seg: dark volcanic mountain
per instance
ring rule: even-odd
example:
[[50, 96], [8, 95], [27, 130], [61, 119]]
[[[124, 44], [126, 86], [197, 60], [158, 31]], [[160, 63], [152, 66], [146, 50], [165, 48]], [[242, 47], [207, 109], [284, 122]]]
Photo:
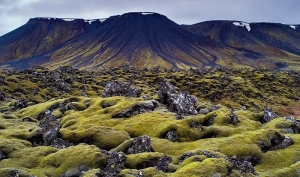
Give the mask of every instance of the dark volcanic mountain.
[[26, 24], [7, 34], [1, 37], [0, 38], [0, 61], [8, 61], [20, 59], [27, 58], [48, 52], [63, 43], [70, 40], [87, 33], [88, 31], [92, 29], [101, 22], [97, 20], [91, 20], [89, 21], [81, 19], [68, 19], [46, 18], [34, 18], [29, 20]]
[[286, 65], [299, 65], [299, 56], [300, 40], [300, 33], [296, 30], [298, 26], [292, 26], [280, 24], [272, 23], [248, 23], [237, 21], [209, 21], [187, 26], [185, 27], [201, 35], [205, 35], [209, 36], [213, 39], [229, 47], [240, 51], [239, 55], [234, 57], [241, 59], [245, 56], [254, 59], [258, 59], [262, 62], [262, 59], [269, 59], [273, 61], [277, 61], [277, 67], [283, 67]]
[[76, 67], [99, 68], [97, 67], [120, 65], [123, 63], [128, 63], [138, 68], [145, 67], [153, 67], [159, 65], [169, 68], [191, 66], [200, 67], [208, 65], [214, 65], [215, 57], [210, 51], [214, 48], [215, 42], [204, 36], [195, 34], [181, 27], [177, 24], [162, 15], [153, 13], [128, 13], [120, 16], [110, 18], [105, 21], [100, 27], [88, 34], [77, 38], [65, 44], [56, 50], [51, 55], [51, 61], [59, 61], [59, 63], [68, 64]]
[[48, 18], [38, 18], [32, 19], [25, 25], [5, 35], [0, 38], [0, 61], [6, 61], [0, 65], [19, 69], [41, 64], [50, 67], [56, 67], [62, 65], [70, 65], [77, 68], [96, 70], [100, 68], [120, 65], [126, 63], [138, 68], [160, 66], [164, 68], [181, 68], [213, 66], [221, 66], [237, 68], [249, 67], [277, 69], [283, 68], [294, 69], [300, 68], [299, 46], [299, 32], [297, 26], [282, 25], [278, 27], [274, 24], [266, 24], [272, 27], [265, 27], [264, 24], [227, 21], [212, 21], [186, 26], [181, 26], [162, 15], [155, 13], [127, 13], [120, 16], [113, 16], [102, 22], [97, 20], [91, 23], [81, 19], [72, 20]]

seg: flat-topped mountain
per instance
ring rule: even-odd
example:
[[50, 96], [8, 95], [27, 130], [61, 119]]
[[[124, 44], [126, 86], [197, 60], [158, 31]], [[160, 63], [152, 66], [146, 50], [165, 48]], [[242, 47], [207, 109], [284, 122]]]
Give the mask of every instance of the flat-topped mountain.
[[161, 14], [145, 12], [133, 12], [120, 15], [112, 16], [106, 19], [85, 20], [81, 19], [39, 18], [30, 19], [28, 23], [15, 30], [0, 37], [0, 59], [2, 66], [18, 69], [31, 67], [37, 65], [44, 65], [48, 67], [55, 67], [63, 65], [68, 65], [78, 68], [92, 70], [96, 70], [113, 66], [119, 66], [125, 63], [138, 68], [161, 66], [163, 68], [175, 68], [186, 69], [192, 67], [197, 68], [221, 66], [235, 68], [296, 69], [300, 69], [300, 47], [299, 43], [300, 33], [297, 25], [286, 25], [271, 23], [249, 23], [237, 21], [209, 21], [191, 25], [179, 25]]

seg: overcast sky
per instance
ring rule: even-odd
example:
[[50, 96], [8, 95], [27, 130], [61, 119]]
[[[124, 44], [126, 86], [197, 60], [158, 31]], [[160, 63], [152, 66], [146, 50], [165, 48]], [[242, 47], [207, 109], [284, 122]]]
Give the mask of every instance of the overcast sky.
[[0, 0], [0, 36], [1, 36], [19, 27], [27, 22], [29, 18], [38, 17], [76, 18], [94, 19], [97, 18], [106, 18], [113, 15], [120, 15], [127, 12], [156, 12], [164, 15], [179, 24], [192, 24], [209, 20], [237, 20], [249, 22], [275, 22], [287, 24], [300, 24], [300, 0]]

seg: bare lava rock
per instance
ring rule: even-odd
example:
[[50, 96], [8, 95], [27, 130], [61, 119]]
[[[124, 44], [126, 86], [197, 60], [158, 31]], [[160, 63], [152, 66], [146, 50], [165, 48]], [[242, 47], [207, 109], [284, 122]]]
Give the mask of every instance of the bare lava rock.
[[41, 120], [39, 125], [43, 140], [45, 146], [46, 144], [46, 146], [50, 145], [57, 148], [62, 149], [73, 145], [74, 144], [70, 143], [66, 140], [65, 140], [58, 138], [58, 131], [59, 131], [61, 126], [60, 122], [56, 119], [54, 115], [53, 116], [50, 112], [46, 112], [45, 115], [45, 117]]
[[116, 152], [116, 151], [109, 153], [111, 152], [105, 151], [103, 150], [102, 152], [106, 154], [107, 154], [106, 163], [103, 167], [100, 167], [101, 170], [100, 173], [97, 173], [96, 176], [101, 177], [114, 177], [118, 175], [125, 167], [125, 162], [126, 158], [125, 154]]
[[272, 109], [268, 108], [264, 108], [264, 116], [262, 120], [261, 121], [262, 123], [266, 123], [278, 117], [276, 113], [273, 112]]
[[157, 158], [151, 159], [147, 161], [137, 165], [138, 170], [139, 169], [142, 169], [150, 167], [154, 167], [155, 168], [159, 171], [166, 172], [168, 171], [168, 165], [171, 161], [172, 163], [172, 158], [168, 156], [164, 155], [163, 157], [159, 158]]
[[292, 140], [290, 137], [282, 135], [276, 132], [272, 138], [271, 136], [270, 143], [262, 142], [261, 142], [258, 144], [262, 151], [263, 152], [272, 151], [270, 150], [284, 149], [294, 144], [293, 138]]
[[126, 153], [127, 154], [135, 154], [145, 152], [151, 152], [153, 151], [150, 142], [151, 142], [150, 137], [145, 135], [146, 136], [141, 136], [134, 138], [134, 139], [131, 146], [128, 149]]
[[134, 105], [127, 109], [117, 113], [112, 116], [114, 118], [127, 118], [132, 116], [135, 115], [147, 112], [152, 111], [159, 106], [159, 103], [155, 100], [149, 100], [151, 101], [146, 101], [143, 103], [139, 103]]
[[103, 98], [108, 97], [117, 96], [134, 97], [139, 97], [142, 91], [136, 87], [128, 83], [120, 81], [111, 81], [107, 83], [103, 90], [102, 95]]
[[43, 137], [44, 143], [44, 145], [49, 145], [53, 142], [52, 141], [58, 137], [58, 132], [60, 128], [60, 123], [55, 117], [55, 116], [50, 113], [46, 113], [45, 117], [40, 122], [39, 126]]
[[197, 97], [189, 95], [188, 93], [181, 90], [177, 91], [176, 91], [174, 86], [169, 82], [165, 79], [161, 79], [157, 82], [159, 82], [158, 94], [160, 99], [160, 102], [166, 105], [170, 111], [175, 112], [179, 115], [192, 115], [197, 114], [197, 112], [195, 108], [195, 104], [198, 100]]
[[242, 174], [245, 173], [249, 173], [249, 172], [253, 174], [254, 175], [258, 175], [255, 170], [254, 167], [253, 167], [251, 162], [246, 159], [238, 159], [237, 156], [233, 156], [225, 159], [227, 160], [232, 164], [232, 168], [231, 166], [230, 171], [235, 170], [236, 170], [240, 173]]

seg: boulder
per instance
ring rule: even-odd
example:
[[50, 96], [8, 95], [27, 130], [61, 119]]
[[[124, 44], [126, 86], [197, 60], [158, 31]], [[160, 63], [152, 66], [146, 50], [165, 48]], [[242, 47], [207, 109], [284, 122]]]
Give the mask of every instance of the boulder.
[[147, 112], [152, 111], [159, 106], [159, 104], [158, 102], [154, 100], [149, 100], [151, 101], [147, 101], [140, 103], [138, 103], [134, 105], [127, 109], [117, 113], [112, 116], [114, 118], [128, 118], [134, 115], [135, 115]]
[[126, 158], [125, 154], [116, 152], [117, 151], [112, 152], [102, 151], [105, 152], [107, 155], [106, 160], [106, 164], [102, 167], [99, 168], [101, 169], [100, 173], [97, 173], [96, 176], [101, 177], [114, 177], [118, 175], [125, 167], [125, 162]]
[[160, 79], [158, 80], [159, 84], [158, 92], [159, 98], [161, 103], [165, 104], [168, 108], [170, 111], [175, 112], [179, 115], [192, 115], [197, 114], [197, 112], [195, 108], [195, 103], [198, 101], [197, 97], [189, 95], [188, 93], [181, 90], [177, 91], [176, 91], [174, 86], [165, 79]]
[[264, 116], [262, 120], [261, 121], [262, 123], [266, 123], [269, 122], [274, 119], [278, 117], [277, 114], [272, 111], [272, 109], [266, 107], [265, 109], [264, 107]]
[[233, 157], [229, 157], [225, 159], [230, 162], [232, 164], [232, 168], [231, 166], [230, 171], [235, 170], [242, 174], [245, 173], [252, 173], [254, 175], [258, 175], [255, 170], [250, 161], [248, 161], [244, 159], [238, 159], [237, 156], [231, 156]]
[[179, 141], [179, 137], [176, 132], [176, 130], [170, 130], [166, 133], [166, 137], [165, 138], [171, 141], [175, 142]]
[[143, 169], [147, 168], [152, 167], [156, 168], [158, 171], [167, 172], [168, 170], [168, 166], [171, 161], [172, 163], [172, 158], [166, 155], [162, 156], [164, 157], [151, 159], [140, 164], [139, 164], [137, 168], [139, 169]]
[[6, 156], [1, 150], [0, 153], [0, 161], [6, 158]]
[[39, 125], [42, 136], [43, 137], [44, 145], [51, 145], [52, 141], [57, 138], [58, 138], [58, 132], [61, 126], [59, 121], [55, 118], [55, 116], [49, 113], [45, 115], [45, 117], [41, 120]]
[[134, 138], [132, 144], [128, 149], [126, 153], [127, 154], [135, 154], [145, 152], [151, 152], [153, 148], [151, 146], [150, 141], [151, 143], [150, 137], [145, 135], [146, 136], [140, 136], [136, 138]]
[[102, 95], [103, 98], [108, 97], [117, 96], [134, 97], [139, 97], [142, 91], [136, 87], [128, 83], [119, 81], [111, 81], [107, 83], [103, 90]]

